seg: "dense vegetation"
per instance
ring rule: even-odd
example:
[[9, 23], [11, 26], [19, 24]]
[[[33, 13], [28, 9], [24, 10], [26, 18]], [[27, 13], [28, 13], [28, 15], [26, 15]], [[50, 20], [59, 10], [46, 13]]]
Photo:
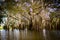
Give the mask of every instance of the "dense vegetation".
[[[2, 20], [1, 18], [6, 17], [7, 18], [7, 21], [5, 21], [5, 23], [4, 23], [4, 29], [8, 29], [9, 30], [9, 28], [15, 29], [14, 28], [17, 28], [17, 29], [25, 29], [25, 28], [28, 28], [29, 30], [33, 30], [34, 28], [35, 30], [40, 30], [40, 29], [43, 29], [46, 28], [46, 29], [59, 29], [60, 28], [59, 26], [60, 26], [60, 12], [59, 11], [60, 11], [60, 8], [59, 8], [60, 6], [59, 6], [59, 3], [60, 1], [58, 0], [57, 2], [55, 2], [55, 0], [5, 0], [5, 1], [2, 1], [0, 2], [1, 5], [0, 5], [0, 9], [1, 11], [0, 11], [0, 16], [2, 16], [0, 17], [0, 23]], [[52, 9], [52, 11], [49, 10]], [[54, 8], [55, 10], [53, 10]], [[4, 4], [2, 5], [2, 4]], [[57, 4], [56, 3], [57, 3]], [[56, 4], [56, 5], [55, 5]], [[2, 14], [2, 15], [1, 15]]]

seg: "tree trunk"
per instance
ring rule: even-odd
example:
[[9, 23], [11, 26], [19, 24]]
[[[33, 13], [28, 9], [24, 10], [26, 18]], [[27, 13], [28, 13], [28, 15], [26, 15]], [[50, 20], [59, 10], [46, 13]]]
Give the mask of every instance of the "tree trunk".
[[7, 25], [6, 23], [7, 27], [8, 32], [9, 30], [9, 15], [7, 15]]
[[32, 17], [30, 21], [29, 28], [27, 29], [31, 30], [32, 28]]

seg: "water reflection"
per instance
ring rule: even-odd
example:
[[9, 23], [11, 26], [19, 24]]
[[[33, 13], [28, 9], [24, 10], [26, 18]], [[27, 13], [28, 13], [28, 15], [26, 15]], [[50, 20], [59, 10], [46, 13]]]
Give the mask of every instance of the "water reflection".
[[11, 31], [3, 30], [1, 30], [0, 33], [0, 40], [60, 40], [60, 31], [51, 31], [45, 30], [45, 29], [39, 32], [37, 31], [24, 30], [22, 30], [14, 29], [13, 31], [9, 30]]
[[46, 31], [47, 30], [43, 29], [43, 36], [45, 40], [47, 40], [46, 35]]

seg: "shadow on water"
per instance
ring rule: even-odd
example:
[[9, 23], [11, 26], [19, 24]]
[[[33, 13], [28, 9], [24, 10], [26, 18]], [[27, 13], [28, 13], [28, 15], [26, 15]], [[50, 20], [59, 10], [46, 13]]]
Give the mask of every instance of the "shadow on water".
[[39, 32], [37, 31], [24, 30], [20, 30], [20, 31], [17, 29], [12, 30], [14, 31], [9, 30], [11, 31], [3, 30], [1, 30], [0, 33], [0, 40], [60, 40], [60, 31], [54, 31], [56, 30], [52, 31], [49, 31], [44, 29]]

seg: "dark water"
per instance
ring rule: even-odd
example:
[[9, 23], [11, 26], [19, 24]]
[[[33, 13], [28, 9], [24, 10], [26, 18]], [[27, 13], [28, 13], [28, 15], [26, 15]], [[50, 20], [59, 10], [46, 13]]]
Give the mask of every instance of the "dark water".
[[38, 32], [39, 31], [34, 31], [24, 30], [20, 30], [20, 31], [16, 29], [13, 31], [0, 30], [0, 40], [60, 40], [60, 31], [51, 31], [45, 30]]

